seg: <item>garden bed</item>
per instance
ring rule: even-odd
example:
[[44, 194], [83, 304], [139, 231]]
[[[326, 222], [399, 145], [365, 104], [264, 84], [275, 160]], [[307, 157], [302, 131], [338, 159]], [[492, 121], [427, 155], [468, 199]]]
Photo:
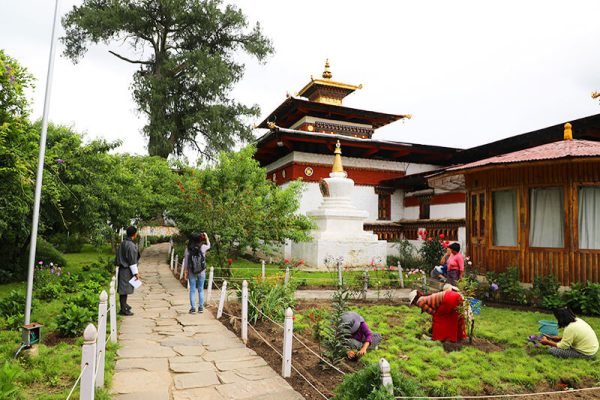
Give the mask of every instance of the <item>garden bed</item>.
[[[475, 327], [475, 337], [473, 343], [451, 344], [422, 340], [421, 336], [428, 333], [430, 317], [421, 313], [417, 309], [391, 303], [363, 303], [355, 300], [349, 307], [364, 316], [373, 330], [384, 334], [384, 340], [377, 350], [368, 353], [360, 363], [344, 364], [341, 368], [348, 373], [365, 365], [375, 363], [383, 356], [389, 361], [393, 369], [413, 380], [425, 394], [432, 396], [481, 395], [540, 392], [597, 386], [600, 381], [600, 360], [558, 360], [548, 354], [546, 349], [527, 345], [527, 335], [536, 333], [538, 319], [551, 319], [551, 315], [534, 312], [519, 311], [512, 308], [483, 307]], [[319, 390], [331, 397], [342, 376], [332, 369], [324, 369], [316, 358], [295, 341], [292, 359], [295, 366], [313, 382], [317, 382]], [[311, 317], [329, 307], [329, 302], [298, 302], [295, 311], [295, 333], [317, 353], [320, 346], [311, 338]], [[281, 372], [281, 358], [249, 329], [249, 346], [265, 359], [275, 371]], [[282, 347], [282, 329], [271, 323], [259, 321], [255, 327], [279, 352]], [[309, 400], [323, 398], [293, 370], [289, 383]], [[565, 393], [549, 399], [600, 399], [600, 391], [589, 392]], [[223, 317], [222, 321], [239, 336], [239, 321]], [[240, 316], [239, 303], [226, 305], [226, 313]], [[585, 318], [596, 331], [600, 331], [600, 318]], [[547, 395], [526, 397], [536, 400], [549, 400]]]

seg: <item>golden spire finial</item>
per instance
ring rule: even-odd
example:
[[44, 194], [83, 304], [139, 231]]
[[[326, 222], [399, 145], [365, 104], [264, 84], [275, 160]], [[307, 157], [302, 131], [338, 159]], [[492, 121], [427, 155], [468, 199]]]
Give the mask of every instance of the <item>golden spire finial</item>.
[[329, 61], [327, 58], [325, 64], [325, 69], [322, 75], [323, 78], [326, 79], [330, 79], [332, 78], [332, 74], [330, 70], [330, 66]]
[[591, 93], [591, 97], [594, 99], [595, 99], [599, 97], [600, 97], [600, 92], [594, 91]]
[[341, 156], [342, 152], [341, 151], [341, 146], [339, 140], [338, 140], [336, 144], [336, 148], [334, 152], [334, 161], [332, 169], [332, 172], [336, 173], [337, 172], [344, 172]]
[[573, 139], [572, 132], [572, 126], [570, 123], [566, 123], [564, 126], [564, 140], [571, 140]]

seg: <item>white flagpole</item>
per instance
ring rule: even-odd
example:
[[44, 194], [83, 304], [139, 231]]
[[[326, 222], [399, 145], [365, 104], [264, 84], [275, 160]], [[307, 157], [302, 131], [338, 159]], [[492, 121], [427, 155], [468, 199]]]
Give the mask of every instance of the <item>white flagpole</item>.
[[56, 37], [57, 31], [56, 27], [58, 19], [59, 0], [55, 0], [55, 5], [48, 67], [43, 114], [42, 125], [36, 182], [30, 247], [28, 270], [27, 291], [25, 315], [25, 325], [30, 324], [33, 281], [38, 229], [42, 183], [44, 166], [49, 109], [55, 54]]

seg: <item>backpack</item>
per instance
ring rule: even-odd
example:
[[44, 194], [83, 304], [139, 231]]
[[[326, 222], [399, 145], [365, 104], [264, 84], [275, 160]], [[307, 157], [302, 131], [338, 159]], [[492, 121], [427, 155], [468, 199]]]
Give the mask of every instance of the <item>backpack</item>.
[[199, 274], [206, 269], [206, 261], [205, 256], [200, 249], [200, 246], [195, 246], [190, 250], [189, 261], [189, 269], [192, 274]]

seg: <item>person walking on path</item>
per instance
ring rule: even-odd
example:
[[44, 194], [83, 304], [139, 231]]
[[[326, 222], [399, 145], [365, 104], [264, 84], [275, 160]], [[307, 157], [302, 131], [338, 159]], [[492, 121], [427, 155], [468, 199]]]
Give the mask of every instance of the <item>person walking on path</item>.
[[135, 288], [130, 284], [130, 280], [134, 277], [138, 280], [140, 279], [138, 268], [138, 263], [140, 256], [138, 248], [134, 241], [137, 236], [137, 229], [133, 226], [129, 226], [126, 230], [127, 237], [122, 242], [116, 252], [115, 263], [118, 267], [118, 286], [117, 290], [119, 295], [120, 305], [120, 310], [119, 314], [126, 316], [132, 316], [131, 308], [127, 303], [128, 295], [133, 294]]
[[351, 360], [356, 360], [364, 355], [369, 350], [376, 349], [382, 339], [382, 335], [378, 333], [372, 333], [362, 316], [355, 312], [344, 312], [341, 317], [341, 323], [347, 327], [351, 337], [347, 339], [347, 347], [349, 348], [347, 352], [347, 358]]
[[592, 359], [598, 351], [599, 347], [598, 339], [592, 327], [583, 320], [579, 318], [568, 308], [562, 308], [553, 310], [554, 315], [557, 319], [559, 328], [564, 328], [563, 337], [549, 335], [545, 335], [539, 343], [550, 347], [549, 352], [554, 356], [562, 358], [577, 358]]
[[460, 243], [452, 243], [447, 247], [452, 251], [447, 260], [447, 271], [448, 277], [447, 282], [451, 285], [456, 286], [457, 282], [462, 276], [464, 272], [464, 259], [460, 251]]
[[196, 312], [195, 301], [197, 290], [198, 294], [198, 313], [203, 313], [204, 309], [204, 286], [206, 275], [206, 253], [210, 248], [210, 241], [206, 232], [201, 233], [193, 233], [190, 238], [184, 256], [186, 264], [184, 275], [189, 284], [190, 308], [189, 313], [192, 314]]
[[409, 294], [410, 305], [419, 307], [422, 311], [432, 315], [432, 340], [457, 342], [467, 337], [466, 334], [464, 317], [458, 308], [463, 304], [463, 298], [456, 287], [449, 284], [445, 284], [443, 291], [426, 296], [423, 295], [420, 291], [414, 290]]

